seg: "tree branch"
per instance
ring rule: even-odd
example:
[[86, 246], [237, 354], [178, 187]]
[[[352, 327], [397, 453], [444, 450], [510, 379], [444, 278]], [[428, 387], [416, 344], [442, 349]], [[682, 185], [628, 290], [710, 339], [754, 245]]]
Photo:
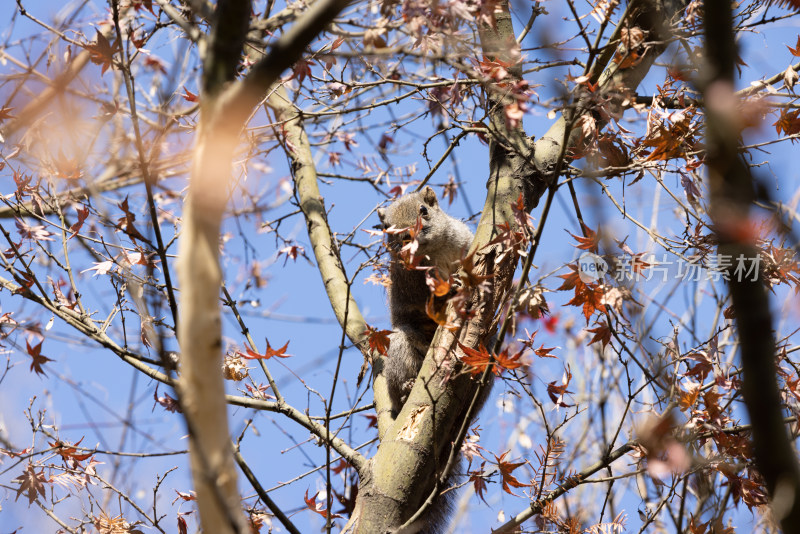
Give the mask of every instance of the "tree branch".
[[[512, 206], [522, 193], [528, 211], [532, 208], [557, 175], [566, 151], [577, 138], [570, 130], [576, 117], [591, 111], [588, 101], [567, 110], [569, 116], [562, 116], [535, 145], [533, 152], [521, 127], [507, 127], [502, 102], [499, 98], [490, 102], [491, 125], [490, 164], [486, 201], [471, 250], [475, 252], [474, 274], [486, 280], [487, 288], [473, 290], [468, 308], [476, 312], [456, 333], [439, 327], [414, 386], [395, 423], [388, 429], [374, 458], [372, 478], [363, 482], [359, 496], [364, 502], [357, 532], [367, 532], [402, 524], [419, 508], [437, 484], [442, 453], [449, 446], [467, 414], [463, 406], [473, 404], [481, 388], [467, 373], [455, 374], [461, 355], [456, 342], [468, 347], [476, 347], [487, 339], [494, 315], [509, 292], [518, 257], [498, 244], [488, 245], [501, 230], [501, 225], [511, 229], [517, 227]], [[598, 64], [596, 77], [604, 90], [620, 94], [629, 88], [635, 89], [660, 53], [666, 48], [664, 19], [670, 20], [675, 11], [664, 11], [662, 2], [639, 0], [630, 3], [629, 23], [641, 26], [655, 41], [639, 63], [626, 69], [614, 68], [601, 71]], [[496, 30], [482, 28], [481, 38], [486, 56], [508, 62], [511, 53], [504, 43], [515, 41], [510, 19], [498, 14]], [[458, 320], [449, 309], [449, 323]], [[414, 476], [409, 476], [408, 469], [414, 469]]]
[[744, 230], [750, 219], [750, 207], [755, 199], [755, 190], [750, 170], [739, 154], [740, 116], [737, 96], [734, 92], [734, 69], [737, 56], [731, 4], [723, 0], [710, 0], [705, 3], [706, 80], [702, 80], [706, 114], [706, 160], [708, 164], [711, 195], [710, 212], [719, 240], [718, 253], [733, 259], [733, 265], [739, 258], [750, 262], [758, 275], [752, 278], [730, 267], [727, 272], [734, 314], [739, 336], [742, 367], [742, 393], [751, 421], [755, 462], [766, 483], [775, 517], [780, 523], [784, 532], [797, 532], [800, 528], [800, 467], [784, 423], [783, 405], [777, 379], [777, 361], [769, 299], [758, 260], [759, 250]]

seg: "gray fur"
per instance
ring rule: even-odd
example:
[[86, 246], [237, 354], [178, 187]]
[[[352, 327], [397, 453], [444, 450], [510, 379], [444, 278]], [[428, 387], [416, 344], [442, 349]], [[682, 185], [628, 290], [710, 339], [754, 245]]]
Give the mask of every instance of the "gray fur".
[[[394, 332], [390, 337], [390, 344], [383, 368], [392, 405], [392, 415], [396, 417], [402, 408], [416, 379], [438, 324], [426, 314], [426, 304], [431, 294], [425, 280], [425, 270], [409, 270], [397, 256], [408, 236], [408, 232], [400, 234], [387, 234], [391, 253], [389, 303]], [[377, 210], [384, 228], [414, 228], [420, 219], [422, 227], [417, 238], [419, 246], [415, 255], [421, 258], [420, 266], [436, 267], [445, 279], [456, 270], [459, 261], [467, 251], [474, 237], [466, 224], [448, 215], [440, 208], [434, 191], [426, 186], [423, 190], [401, 197], [385, 209]], [[456, 492], [452, 490], [439, 495], [424, 516], [410, 529], [421, 534], [438, 534], [444, 531], [452, 511]], [[434, 298], [434, 306], [437, 310], [446, 305], [448, 296]], [[453, 484], [457, 475], [453, 472], [447, 478], [446, 488]], [[444, 449], [442, 462], [446, 461], [449, 451]], [[461, 461], [453, 470], [460, 471]]]
[[[394, 417], [400, 411], [417, 376], [437, 325], [426, 313], [426, 304], [431, 294], [425, 280], [425, 270], [409, 270], [396, 256], [409, 234], [389, 234], [389, 247], [392, 254], [390, 269], [391, 287], [389, 291], [389, 304], [394, 332], [390, 337], [390, 345], [383, 372], [387, 381]], [[436, 267], [443, 278], [447, 278], [457, 268], [457, 263], [467, 251], [474, 237], [466, 224], [446, 214], [439, 205], [434, 191], [429, 187], [401, 197], [384, 210], [377, 211], [385, 228], [414, 228], [419, 219], [423, 225], [417, 239], [419, 246], [415, 255], [423, 258], [419, 265]], [[434, 300], [434, 306], [438, 309], [446, 304], [446, 297], [439, 297]]]

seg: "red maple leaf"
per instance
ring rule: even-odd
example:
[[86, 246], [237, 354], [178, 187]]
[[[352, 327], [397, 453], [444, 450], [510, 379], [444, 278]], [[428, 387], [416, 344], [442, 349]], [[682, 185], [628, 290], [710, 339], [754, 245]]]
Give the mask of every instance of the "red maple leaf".
[[444, 279], [441, 275], [438, 269], [430, 269], [426, 274], [426, 282], [432, 294], [437, 297], [441, 297], [446, 295], [450, 292], [452, 285], [452, 278]]
[[377, 415], [375, 414], [365, 414], [361, 415], [366, 419], [367, 419], [367, 424], [368, 424], [367, 428], [376, 428], [377, 430]]
[[149, 11], [155, 16], [152, 5], [152, 0], [132, 0], [132, 4], [136, 11], [140, 11], [143, 7]]
[[39, 495], [45, 498], [45, 491], [44, 484], [51, 482], [44, 474], [43, 470], [37, 473], [32, 463], [29, 463], [23, 473], [18, 477], [11, 481], [20, 483], [15, 500], [16, 501], [22, 493], [26, 493], [29, 500], [29, 505], [36, 501]]
[[368, 337], [367, 338], [370, 350], [379, 352], [381, 355], [386, 356], [390, 343], [389, 335], [391, 334], [391, 330], [378, 330], [375, 328], [367, 325], [367, 330], [362, 334]]
[[285, 353], [288, 347], [289, 341], [279, 349], [273, 349], [267, 339], [267, 348], [265, 354], [260, 354], [247, 345], [246, 349], [246, 353], [240, 353], [242, 357], [249, 360], [260, 359], [269, 359], [273, 357], [286, 358], [293, 356]]
[[14, 290], [13, 294], [24, 294], [31, 289], [30, 288], [34, 284], [35, 280], [31, 274], [25, 273], [14, 273], [13, 275], [15, 280], [20, 284], [20, 287]]
[[26, 341], [27, 351], [32, 358], [30, 369], [31, 370], [40, 375], [46, 376], [46, 375], [41, 366], [47, 362], [53, 360], [42, 355], [41, 356], [41, 351], [43, 340], [40, 343], [32, 347], [28, 341]]
[[585, 284], [581, 279], [579, 273], [579, 268], [577, 264], [570, 264], [566, 265], [572, 272], [557, 276], [565, 281], [555, 290], [557, 291], [575, 289], [576, 294], [584, 289]]
[[177, 490], [174, 490], [178, 496], [177, 498], [172, 501], [173, 503], [180, 499], [185, 502], [195, 501], [197, 500], [195, 492], [181, 492]]
[[158, 403], [168, 411], [174, 413], [181, 413], [182, 411], [178, 402], [177, 399], [173, 398], [167, 393], [164, 394], [164, 396], [160, 397], [157, 394], [158, 389], [157, 387], [154, 393], [154, 398], [155, 402], [153, 408], [155, 407], [155, 403]]
[[147, 56], [144, 61], [144, 65], [154, 71], [158, 71], [165, 75], [167, 74], [167, 71], [164, 62], [158, 58], [151, 56]]
[[284, 263], [284, 267], [290, 258], [296, 261], [299, 256], [307, 257], [306, 256], [304, 247], [297, 245], [288, 245], [278, 251], [278, 255], [285, 254], [286, 256]]
[[496, 82], [500, 82], [509, 76], [509, 70], [512, 65], [510, 62], [505, 62], [499, 59], [491, 60], [485, 57], [478, 64], [479, 70], [486, 76]]
[[561, 384], [557, 384], [554, 380], [547, 385], [547, 391], [550, 398], [557, 406], [564, 407], [569, 407], [571, 406], [564, 401], [564, 396], [572, 393], [567, 389], [570, 381], [571, 381], [571, 372], [568, 366], [562, 377]]
[[71, 460], [76, 463], [87, 459], [91, 457], [93, 453], [89, 452], [84, 454], [79, 454], [76, 447], [82, 442], [83, 437], [73, 445], [68, 442], [57, 440], [54, 442], [47, 442], [56, 450], [55, 452], [60, 455], [65, 462]]
[[800, 57], [800, 36], [798, 36], [796, 46], [795, 48], [792, 48], [787, 45], [786, 45], [792, 55], [796, 57]]
[[688, 361], [690, 359], [698, 363], [690, 367], [690, 369], [683, 376], [695, 377], [701, 381], [704, 381], [708, 374], [713, 371], [713, 363], [709, 355], [704, 351], [693, 351], [685, 357]]
[[186, 101], [193, 102], [198, 102], [199, 99], [197, 94], [193, 93], [190, 91], [184, 86], [184, 93], [185, 94], [181, 95]]
[[144, 34], [135, 33], [130, 35], [129, 38], [130, 41], [134, 46], [137, 50], [141, 49], [145, 44], [147, 40], [147, 36]]
[[[464, 353], [464, 357], [461, 357], [461, 361], [469, 367], [469, 371], [471, 375], [476, 376], [481, 375], [488, 366], [492, 364], [492, 356], [485, 346], [480, 345], [479, 349], [473, 349], [464, 345], [459, 342], [458, 345]], [[499, 370], [495, 368], [494, 371], [499, 374]]]
[[601, 342], [603, 349], [610, 342], [612, 333], [610, 327], [606, 321], [601, 321], [597, 323], [598, 327], [591, 329], [587, 329], [588, 332], [595, 334], [594, 336], [588, 344], [590, 345], [597, 342]]
[[108, 68], [112, 66], [114, 54], [121, 52], [121, 46], [116, 40], [112, 46], [106, 37], [97, 29], [96, 42], [84, 45], [85, 49], [90, 52], [90, 60], [94, 63], [102, 66], [101, 74], [104, 74]]
[[502, 352], [495, 357], [495, 367], [494, 369], [495, 373], [499, 375], [504, 370], [511, 370], [519, 368], [523, 366], [524, 362], [520, 360], [523, 351], [522, 350], [510, 356], [508, 352], [508, 346]]
[[482, 462], [480, 469], [470, 472], [469, 482], [473, 484], [473, 487], [476, 494], [488, 505], [485, 500], [484, 493], [487, 487], [486, 482], [486, 477], [483, 473], [483, 469], [485, 465], [485, 462]]
[[[321, 515], [322, 517], [327, 518], [329, 514], [328, 510], [324, 509], [322, 504], [316, 501], [316, 498], [319, 492], [315, 493], [310, 499], [308, 496], [308, 490], [305, 491], [304, 501], [308, 509], [316, 513]], [[342, 516], [338, 514], [332, 514], [330, 518], [339, 518]]]
[[136, 217], [134, 213], [130, 211], [128, 203], [128, 198], [127, 195], [121, 203], [118, 203], [118, 207], [123, 211], [124, 217], [119, 218], [115, 226], [118, 229], [125, 232], [128, 236], [135, 240], [146, 241], [146, 239], [135, 226], [135, 221]]
[[310, 77], [312, 73], [311, 68], [312, 63], [309, 61], [303, 59], [299, 59], [294, 65], [292, 69], [292, 74], [289, 78], [289, 80], [293, 79], [297, 79], [298, 83], [302, 83], [307, 76]]
[[776, 129], [776, 133], [780, 134], [782, 130], [785, 135], [792, 135], [800, 133], [800, 109], [789, 113], [788, 109], [784, 109], [778, 119], [773, 125]]
[[531, 487], [531, 484], [526, 484], [521, 482], [513, 476], [512, 472], [519, 467], [525, 464], [527, 462], [519, 462], [517, 463], [505, 461], [505, 457], [511, 452], [507, 451], [499, 457], [495, 456], [502, 479], [502, 486], [504, 491], [512, 495], [519, 496], [511, 491], [511, 487], [519, 488], [524, 487]]
[[569, 234], [579, 243], [576, 248], [596, 253], [598, 252], [599, 238], [598, 234], [586, 225], [582, 224], [585, 236], [577, 236], [573, 234]]
[[89, 214], [89, 209], [86, 205], [81, 209], [76, 209], [78, 220], [74, 224], [70, 226], [69, 231], [70, 229], [71, 234], [68, 238], [74, 237], [80, 230], [83, 225]]
[[557, 358], [557, 356], [550, 354], [557, 347], [545, 348], [543, 344], [539, 348], [534, 350], [534, 353], [538, 356], [544, 358]]
[[606, 306], [601, 302], [605, 293], [601, 286], [594, 284], [584, 285], [580, 291], [576, 288], [575, 296], [566, 304], [576, 306], [583, 306], [583, 312], [587, 322], [594, 312], [598, 310], [602, 312], [606, 312]]
[[4, 121], [2, 120], [13, 118], [13, 116], [10, 112], [15, 108], [12, 107], [4, 107], [0, 108], [0, 122]]
[[556, 329], [559, 319], [558, 315], [554, 315], [546, 318], [543, 321], [546, 330], [550, 333], [555, 333]]

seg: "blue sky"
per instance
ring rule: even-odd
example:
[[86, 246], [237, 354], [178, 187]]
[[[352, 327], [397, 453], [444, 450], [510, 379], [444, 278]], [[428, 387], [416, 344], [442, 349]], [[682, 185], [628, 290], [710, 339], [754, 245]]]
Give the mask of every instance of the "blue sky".
[[[24, 412], [30, 406], [59, 430], [60, 437], [73, 442], [83, 437], [83, 446], [130, 452], [172, 452], [186, 449], [185, 428], [179, 416], [153, 404], [156, 384], [102, 349], [87, 346], [59, 320], [46, 334], [43, 353], [55, 361], [46, 365], [47, 379], [29, 372], [26, 356], [9, 346], [13, 366], [0, 386], [0, 429], [18, 449], [33, 445]], [[289, 342], [290, 359], [267, 362], [288, 400], [298, 408], [324, 413], [312, 390], [328, 396], [341, 337], [314, 263], [301, 258], [285, 263], [273, 234], [259, 233], [261, 218], [244, 217], [228, 221], [223, 265], [229, 290], [236, 299], [261, 350], [267, 338], [274, 348]], [[242, 451], [266, 489], [312, 469], [324, 460], [324, 450], [314, 445], [305, 429], [274, 414], [230, 407], [232, 435], [238, 436], [251, 417]], [[177, 492], [191, 490], [185, 456], [163, 456], [142, 460], [98, 454], [100, 473], [137, 500], [150, 501], [155, 480], [176, 465], [163, 484], [158, 508], [170, 514], [165, 520], [166, 531], [174, 531], [174, 512], [190, 510], [188, 502], [171, 504]], [[547, 293], [552, 311], [559, 316], [559, 329], [552, 335], [542, 329], [537, 340], [557, 348], [563, 361], [537, 360], [533, 385], [546, 401], [543, 385], [561, 379], [564, 363], [569, 363], [577, 381], [598, 381], [595, 351], [571, 345], [563, 329], [571, 320], [575, 331], [585, 324], [577, 308], [559, 306], [570, 298], [564, 293]], [[530, 423], [527, 441], [517, 435], [528, 414], [503, 409], [516, 398], [510, 389], [498, 381], [480, 421], [485, 430], [480, 444], [498, 454], [511, 447], [511, 458], [532, 457], [541, 440]], [[456, 174], [463, 185], [449, 212], [461, 218], [472, 218], [483, 204], [489, 150], [473, 136], [466, 137], [455, 152], [456, 167], [449, 161], [432, 180], [437, 187]], [[784, 46], [796, 43], [797, 25], [779, 22], [761, 35], [744, 35], [741, 45], [746, 63], [739, 86], [781, 71], [793, 60]], [[566, 188], [558, 193], [535, 262], [534, 280], [554, 272], [578, 256], [569, 233], [580, 233]], [[321, 187], [334, 233], [347, 234], [357, 223], [368, 229], [378, 222], [376, 216], [364, 217], [384, 199], [362, 183], [339, 180]], [[649, 175], [637, 185], [625, 188], [617, 178], [607, 182], [614, 194], [624, 199], [628, 215], [655, 225], [662, 231], [681, 226], [663, 192], [655, 205], [657, 185]], [[586, 221], [593, 229], [604, 223], [636, 251], [660, 252], [646, 235], [610, 209], [597, 187], [576, 183]], [[762, 155], [766, 163], [755, 170], [778, 198], [790, 203], [797, 190], [797, 166], [792, 164], [793, 146], [785, 143]], [[275, 150], [250, 167], [243, 186], [273, 202], [281, 200], [281, 186], [289, 176], [284, 156]], [[287, 511], [301, 510], [292, 517], [304, 532], [319, 528], [321, 518], [303, 509], [303, 491], [312, 494], [325, 487], [322, 471], [270, 494]], [[23, 498], [14, 503], [14, 493], [6, 488], [0, 520], [0, 534], [23, 525], [27, 531], [52, 531], [54, 523]], [[508, 499], [494, 483], [486, 497], [490, 507], [470, 502], [479, 511], [459, 526], [459, 532], [487, 532], [503, 509], [507, 518], [524, 508], [520, 500]], [[402, 128], [396, 137], [403, 153], [396, 165], [416, 165], [415, 180], [427, 173], [421, 145], [437, 122], [426, 116]], [[372, 273], [368, 268], [356, 278], [352, 291], [369, 324], [389, 329], [384, 289], [362, 281]], [[656, 321], [652, 336], [655, 340], [672, 333], [670, 318], [679, 317], [695, 297], [695, 287], [680, 285], [665, 310], [650, 306], [645, 313], [645, 323]], [[357, 388], [355, 379], [362, 361], [356, 350], [346, 350], [333, 412], [347, 410], [366, 387]], [[92, 277], [92, 271], [77, 275], [87, 303], [102, 317], [114, 306], [114, 299], [108, 276]], [[49, 318], [29, 303], [0, 292], [0, 312], [45, 323]], [[313, 257], [302, 219], [295, 215], [281, 224], [281, 235], [304, 247], [309, 257]], [[78, 3], [26, 2], [26, 8], [45, 21], [52, 21], [57, 13], [70, 13]], [[11, 32], [0, 33], [12, 55], [20, 50], [11, 45], [41, 31], [29, 21], [18, 18]], [[243, 253], [259, 259], [268, 281], [263, 289], [247, 288], [248, 272], [240, 260]], [[169, 63], [181, 57], [181, 43], [166, 38], [148, 45], [152, 54]], [[341, 145], [336, 146], [351, 161], [363, 157], [378, 159], [375, 138], [363, 137], [351, 152]], [[524, 120], [528, 133], [539, 137], [551, 123], [542, 107], [534, 107]], [[352, 444], [364, 443], [375, 434], [359, 414], [344, 432]], [[544, 85], [538, 90], [542, 101], [560, 90], [552, 71], [532, 75], [528, 80]], [[100, 68], [92, 65], [81, 82], [87, 88], [111, 83], [112, 74], [100, 75]], [[225, 340], [241, 347], [244, 341], [231, 314], [225, 314]], [[354, 248], [344, 248], [342, 256], [349, 274], [366, 258]], [[618, 504], [628, 512], [628, 532], [637, 530], [636, 501], [627, 497]], [[89, 24], [103, 15], [87, 7], [79, 19], [86, 38], [95, 36]], [[700, 302], [696, 320], [699, 331], [708, 328], [712, 303]], [[182, 154], [192, 145], [189, 134], [171, 137], [169, 150]], [[760, 131], [746, 134], [746, 143], [775, 137], [770, 118]], [[78, 500], [70, 497], [58, 507], [62, 516], [82, 515]], [[197, 89], [197, 72], [162, 87]], [[131, 207], [141, 221], [147, 220], [139, 189], [131, 195]], [[20, 468], [4, 472], [13, 461], [3, 457], [0, 482], [8, 487]], [[76, 272], [92, 267], [92, 257], [78, 253], [72, 259]], [[14, 183], [7, 171], [0, 171], [1, 195], [14, 191]], [[652, 76], [639, 88], [639, 94], [652, 94], [663, 79]], [[377, 123], [395, 120], [383, 111], [364, 115], [363, 122]], [[427, 146], [430, 159], [435, 162], [446, 147], [440, 139]], [[268, 221], [295, 209], [286, 202], [263, 216]], [[106, 505], [109, 513], [130, 513], [130, 507], [114, 499]], [[397, 117], [414, 110], [420, 103], [407, 101], [391, 110]], [[597, 489], [589, 488], [568, 501], [572, 510]], [[672, 288], [643, 285], [642, 295], [662, 295]], [[682, 189], [675, 174], [665, 174], [665, 183], [679, 193]], [[0, 19], [10, 20], [14, 5], [6, 1], [0, 8]], [[63, 147], [82, 146], [84, 136], [59, 141]], [[735, 519], [743, 527], [751, 518], [744, 506]], [[325, 150], [319, 149], [320, 172], [337, 171], [325, 165]], [[562, 281], [551, 274], [542, 283], [554, 290]], [[365, 245], [375, 238], [357, 231], [354, 240]], [[11, 96], [9, 84], [0, 87], [0, 103]], [[551, 2], [546, 5], [555, 21], [561, 5]], [[42, 42], [34, 39], [28, 47], [35, 54], [42, 50]], [[584, 457], [571, 467], [579, 469], [597, 458]], [[0, 64], [0, 74], [17, 71], [10, 63]], [[783, 311], [780, 291], [774, 301], [776, 311]], [[242, 495], [253, 495], [248, 485], [241, 480]], [[566, 415], [548, 404], [554, 419]], [[8, 340], [24, 348], [25, 336]], [[797, 309], [788, 311], [791, 325], [797, 320]], [[114, 214], [114, 197], [109, 195], [106, 206]], [[53, 43], [53, 49], [63, 55], [64, 43]], [[256, 367], [252, 372], [258, 382], [265, 381]], [[524, 46], [538, 44], [535, 32]], [[360, 404], [372, 401], [368, 390]], [[182, 177], [172, 181], [180, 191]], [[105, 144], [102, 138], [95, 148], [100, 151]], [[236, 385], [228, 383], [230, 392], [236, 394]], [[45, 446], [40, 435], [35, 448]], [[252, 124], [267, 120], [257, 115]]]

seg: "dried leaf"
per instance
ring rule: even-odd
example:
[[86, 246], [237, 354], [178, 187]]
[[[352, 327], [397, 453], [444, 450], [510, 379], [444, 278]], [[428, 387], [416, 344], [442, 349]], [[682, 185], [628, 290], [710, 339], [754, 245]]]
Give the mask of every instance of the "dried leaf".
[[29, 500], [29, 506], [36, 501], [39, 496], [45, 497], [45, 488], [43, 484], [52, 482], [45, 475], [43, 470], [36, 472], [33, 464], [29, 463], [23, 473], [18, 477], [11, 481], [21, 484], [17, 491], [15, 502], [24, 492]]
[[90, 52], [90, 60], [95, 64], [102, 65], [101, 74], [104, 74], [113, 64], [113, 57], [116, 53], [121, 52], [121, 46], [116, 40], [112, 46], [106, 37], [97, 29], [96, 38], [96, 42], [84, 45], [85, 49]]
[[55, 361], [41, 354], [41, 351], [43, 340], [36, 345], [32, 347], [26, 339], [27, 353], [33, 358], [29, 369], [39, 375], [46, 376], [46, 375], [41, 366], [49, 361]]
[[594, 334], [593, 338], [590, 340], [589, 345], [600, 342], [603, 349], [610, 343], [612, 334], [612, 332], [607, 321], [599, 321], [596, 328], [591, 329], [587, 329], [587, 331]]
[[519, 496], [512, 491], [510, 487], [518, 488], [527, 487], [531, 487], [533, 484], [526, 484], [521, 482], [512, 474], [514, 470], [527, 463], [524, 461], [516, 463], [504, 461], [506, 457], [511, 451], [507, 451], [499, 457], [495, 456], [502, 479], [502, 484], [503, 490], [507, 493], [515, 496]]

